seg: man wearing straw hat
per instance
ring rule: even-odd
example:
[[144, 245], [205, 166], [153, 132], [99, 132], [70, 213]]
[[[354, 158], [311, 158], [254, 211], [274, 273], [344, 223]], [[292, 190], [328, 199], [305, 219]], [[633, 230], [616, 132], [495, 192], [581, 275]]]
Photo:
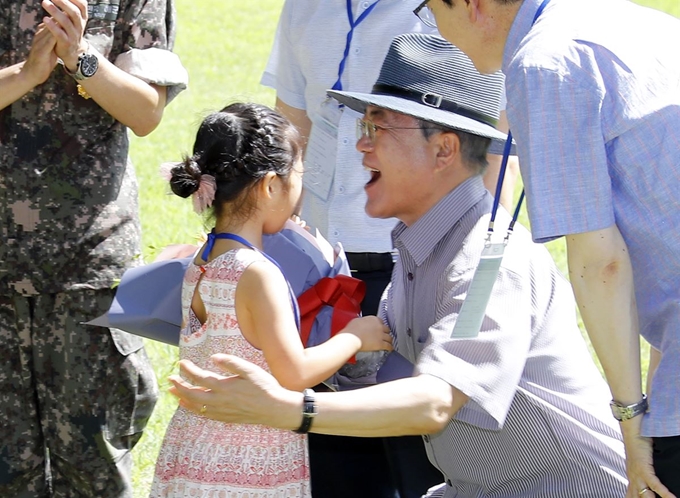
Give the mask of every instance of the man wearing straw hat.
[[[355, 391], [335, 393], [296, 393], [282, 389], [270, 375], [237, 358], [217, 354], [216, 363], [239, 377], [227, 377], [182, 363], [183, 378], [173, 377], [174, 390], [183, 406], [219, 421], [264, 424], [293, 430], [360, 436], [421, 434], [431, 462], [443, 473], [442, 484], [430, 490], [427, 496], [458, 497], [623, 497], [627, 485], [622, 444], [616, 422], [610, 417], [606, 386], [593, 363], [577, 327], [572, 292], [545, 249], [531, 242], [529, 232], [518, 226], [507, 241], [486, 309], [476, 330], [462, 330], [464, 303], [472, 299], [476, 271], [487, 248], [504, 244], [486, 240], [493, 200], [481, 181], [488, 149], [501, 149], [506, 137], [494, 128], [503, 81], [502, 74], [480, 75], [460, 51], [437, 36], [412, 34], [396, 37], [392, 44], [372, 93], [328, 92], [346, 106], [365, 114], [358, 124], [360, 150], [370, 175], [366, 185], [368, 215], [379, 217], [396, 216], [400, 221], [391, 234], [399, 256], [381, 311], [395, 337], [395, 348], [416, 367], [411, 376]], [[501, 209], [494, 223], [501, 240], [512, 219]]]

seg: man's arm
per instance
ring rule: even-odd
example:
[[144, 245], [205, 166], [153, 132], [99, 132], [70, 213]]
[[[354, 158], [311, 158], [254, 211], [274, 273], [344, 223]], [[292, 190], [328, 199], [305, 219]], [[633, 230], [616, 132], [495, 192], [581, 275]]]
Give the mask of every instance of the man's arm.
[[306, 147], [310, 133], [312, 124], [307, 114], [305, 109], [300, 109], [290, 106], [277, 97], [276, 100], [275, 109], [289, 120], [298, 130], [301, 136], [303, 143], [303, 148]]
[[[568, 261], [570, 278], [585, 326], [602, 366], [614, 399], [625, 405], [636, 403], [642, 399], [640, 356], [639, 327], [631, 262], [627, 246], [615, 224], [606, 229], [567, 236]], [[662, 497], [673, 497], [656, 477], [653, 470], [651, 441], [640, 436], [641, 415], [621, 423], [627, 459], [627, 471], [630, 482], [629, 493], [649, 486]]]
[[27, 60], [6, 68], [0, 69], [0, 110], [10, 105], [41, 84], [47, 79], [57, 63], [57, 57], [54, 51], [56, 41], [52, 34], [45, 27], [41, 26], [36, 33]]
[[570, 278], [585, 326], [602, 365], [614, 398], [624, 404], [632, 404], [642, 399], [640, 362], [639, 328], [633, 281], [632, 269], [627, 247], [617, 227], [613, 225], [607, 229], [567, 236], [568, 261]]
[[[453, 416], [467, 402], [467, 397], [440, 379], [426, 374], [356, 390], [341, 392], [316, 394], [317, 413], [310, 432], [329, 434], [357, 436], [386, 436], [428, 434], [441, 431]], [[226, 377], [199, 368], [189, 361], [181, 361], [181, 372], [186, 381], [178, 376], [171, 377], [171, 392], [180, 398], [180, 404], [190, 410], [212, 419], [230, 423], [262, 424], [287, 430], [297, 429], [301, 424], [303, 399], [302, 393], [284, 390], [270, 374], [243, 359], [227, 355], [215, 355], [213, 359], [216, 365], [226, 371], [234, 372], [239, 377]]]
[[[276, 99], [275, 110], [285, 117], [296, 127], [300, 134], [303, 153], [303, 157], [308, 142], [311, 131], [312, 123], [307, 115], [306, 110], [290, 106], [277, 97]], [[295, 214], [298, 215], [301, 213], [302, 197], [301, 197], [295, 210]]]
[[[79, 83], [93, 99], [114, 118], [131, 129], [137, 136], [145, 136], [155, 129], [162, 117], [166, 101], [166, 88], [149, 84], [118, 68], [104, 57], [98, 54], [99, 68], [95, 75]], [[69, 71], [75, 71], [79, 55], [87, 50], [88, 45], [83, 35], [87, 18], [87, 0], [55, 0], [51, 2], [45, 0], [43, 5], [51, 17], [45, 20], [46, 26], [57, 40], [55, 51]]]

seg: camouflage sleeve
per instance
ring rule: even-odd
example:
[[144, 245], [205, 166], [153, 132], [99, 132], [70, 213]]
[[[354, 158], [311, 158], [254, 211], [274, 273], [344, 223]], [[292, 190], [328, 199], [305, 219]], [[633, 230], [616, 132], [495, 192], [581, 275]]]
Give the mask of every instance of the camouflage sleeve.
[[175, 35], [176, 13], [173, 0], [127, 0], [121, 14], [120, 25], [122, 29], [122, 52], [115, 58], [115, 65], [121, 69], [146, 82], [167, 87], [167, 103], [188, 86], [188, 75], [179, 58], [171, 52], [174, 42]]

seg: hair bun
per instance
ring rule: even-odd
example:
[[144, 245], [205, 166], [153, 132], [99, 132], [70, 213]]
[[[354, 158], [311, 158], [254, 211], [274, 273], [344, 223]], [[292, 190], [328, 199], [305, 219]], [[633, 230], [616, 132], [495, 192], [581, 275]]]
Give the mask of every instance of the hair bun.
[[183, 198], [187, 198], [197, 191], [200, 187], [201, 175], [200, 167], [193, 157], [185, 157], [183, 162], [177, 164], [171, 171], [170, 185], [172, 192]]

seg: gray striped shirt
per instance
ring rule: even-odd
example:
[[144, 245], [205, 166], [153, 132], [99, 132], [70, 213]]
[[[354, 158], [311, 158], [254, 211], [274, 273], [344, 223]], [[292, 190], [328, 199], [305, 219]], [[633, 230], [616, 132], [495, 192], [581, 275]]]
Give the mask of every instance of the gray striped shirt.
[[[463, 392], [471, 398], [439, 435], [423, 436], [430, 459], [443, 473], [447, 482], [431, 492], [431, 496], [454, 497], [623, 497], [626, 489], [624, 454], [619, 429], [608, 408], [609, 391], [593, 362], [577, 326], [573, 296], [568, 282], [560, 275], [546, 249], [531, 242], [530, 233], [518, 225], [508, 244], [478, 338], [451, 340], [450, 335], [480, 258], [492, 201], [479, 176], [464, 182], [409, 228], [400, 223], [393, 230], [393, 242], [400, 255], [383, 304], [388, 323], [395, 334], [398, 351], [416, 364], [416, 372], [436, 376]], [[502, 209], [496, 221], [497, 230], [504, 230], [511, 218]]]

